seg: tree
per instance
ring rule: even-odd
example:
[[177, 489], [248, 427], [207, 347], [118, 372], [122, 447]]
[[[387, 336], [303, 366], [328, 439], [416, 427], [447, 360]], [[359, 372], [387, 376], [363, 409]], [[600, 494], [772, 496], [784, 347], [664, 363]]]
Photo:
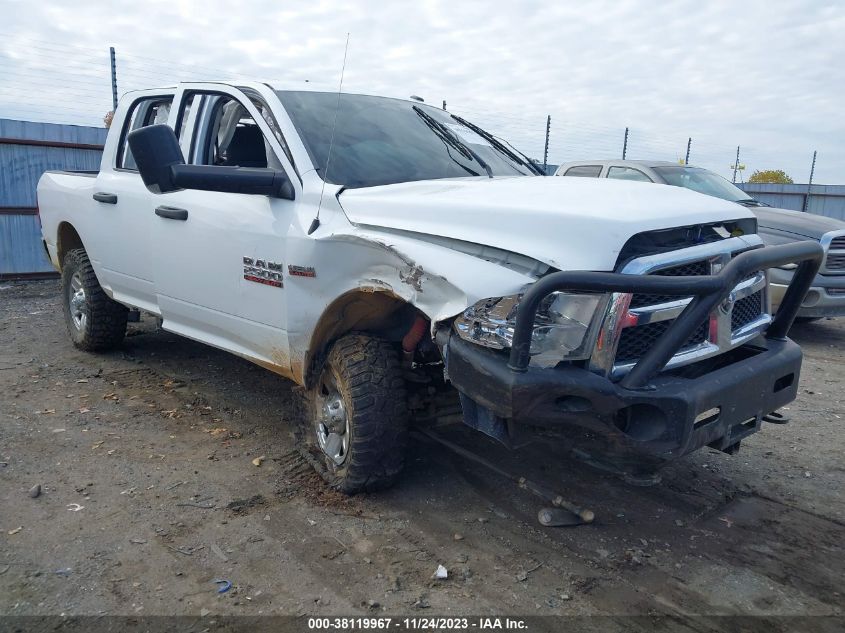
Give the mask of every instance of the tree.
[[793, 180], [782, 170], [755, 170], [753, 174], [749, 177], [747, 183], [764, 183], [787, 184], [793, 184]]

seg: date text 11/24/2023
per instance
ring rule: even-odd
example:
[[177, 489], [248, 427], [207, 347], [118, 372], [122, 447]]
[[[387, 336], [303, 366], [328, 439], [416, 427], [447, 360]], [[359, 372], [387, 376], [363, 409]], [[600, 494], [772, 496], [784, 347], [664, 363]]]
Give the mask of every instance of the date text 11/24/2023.
[[388, 617], [352, 617], [308, 618], [308, 631], [315, 631], [392, 630], [405, 631], [425, 630], [430, 631], [455, 630], [527, 630], [527, 624], [524, 619], [516, 618], [484, 617], [433, 617], [392, 618]]

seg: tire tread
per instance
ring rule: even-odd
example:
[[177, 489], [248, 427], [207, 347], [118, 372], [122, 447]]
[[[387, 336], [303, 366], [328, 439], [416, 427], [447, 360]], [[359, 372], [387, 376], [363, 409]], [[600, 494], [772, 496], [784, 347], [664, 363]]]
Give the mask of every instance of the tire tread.
[[[123, 305], [111, 299], [101, 287], [85, 250], [80, 248], [71, 250], [66, 254], [62, 268], [62, 285], [63, 307], [66, 323], [70, 337], [76, 347], [85, 351], [103, 351], [115, 348], [121, 344], [125, 336], [129, 310]], [[77, 271], [80, 272], [88, 306], [89, 312], [85, 331], [80, 332], [72, 325], [68, 296], [72, 277]]]
[[328, 355], [326, 365], [334, 369], [341, 382], [338, 386], [349, 405], [352, 438], [347, 459], [339, 470], [329, 465], [320, 472], [333, 488], [348, 494], [381, 490], [394, 484], [402, 469], [408, 433], [408, 418], [405, 385], [397, 352], [394, 346], [386, 341], [366, 334], [354, 333], [336, 340]]

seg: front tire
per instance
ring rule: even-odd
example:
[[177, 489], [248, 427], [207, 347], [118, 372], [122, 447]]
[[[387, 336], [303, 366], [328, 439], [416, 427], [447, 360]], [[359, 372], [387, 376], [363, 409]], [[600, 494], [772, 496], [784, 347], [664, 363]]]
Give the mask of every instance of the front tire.
[[346, 494], [369, 492], [386, 488], [394, 483], [402, 468], [407, 437], [408, 416], [404, 383], [397, 351], [386, 341], [362, 334], [351, 334], [343, 337], [333, 344], [316, 385], [310, 392], [310, 428], [306, 428], [312, 449], [319, 457], [318, 471], [332, 487]]
[[85, 351], [99, 351], [111, 349], [119, 345], [123, 341], [126, 330], [128, 311], [126, 307], [107, 296], [100, 285], [84, 249], [75, 249], [68, 252], [64, 259], [62, 270], [62, 287], [63, 309], [67, 328], [74, 346]]

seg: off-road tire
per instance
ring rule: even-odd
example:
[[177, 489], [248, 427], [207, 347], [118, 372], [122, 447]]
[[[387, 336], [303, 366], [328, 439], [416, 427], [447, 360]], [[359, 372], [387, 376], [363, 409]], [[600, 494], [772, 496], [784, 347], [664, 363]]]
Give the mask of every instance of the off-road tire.
[[[99, 283], [84, 249], [69, 250], [65, 257], [62, 268], [62, 303], [67, 329], [74, 346], [84, 351], [101, 351], [111, 349], [121, 344], [125, 336], [128, 314], [127, 308], [106, 295]], [[86, 317], [80, 325], [76, 324], [72, 315], [71, 299], [75, 293], [72, 286], [75, 275], [80, 283], [84, 293], [84, 302], [81, 307]]]
[[307, 398], [309, 407], [303, 431], [306, 435], [310, 460], [320, 474], [332, 488], [350, 495], [384, 489], [394, 484], [402, 469], [408, 432], [408, 414], [404, 382], [397, 350], [389, 342], [364, 334], [351, 334], [338, 339], [332, 346], [324, 364], [322, 372], [332, 372], [335, 383], [345, 406], [350, 436], [345, 459], [341, 465], [337, 465], [320, 449], [317, 439], [316, 424], [321, 408], [317, 390], [321, 388], [321, 380], [310, 390]]

